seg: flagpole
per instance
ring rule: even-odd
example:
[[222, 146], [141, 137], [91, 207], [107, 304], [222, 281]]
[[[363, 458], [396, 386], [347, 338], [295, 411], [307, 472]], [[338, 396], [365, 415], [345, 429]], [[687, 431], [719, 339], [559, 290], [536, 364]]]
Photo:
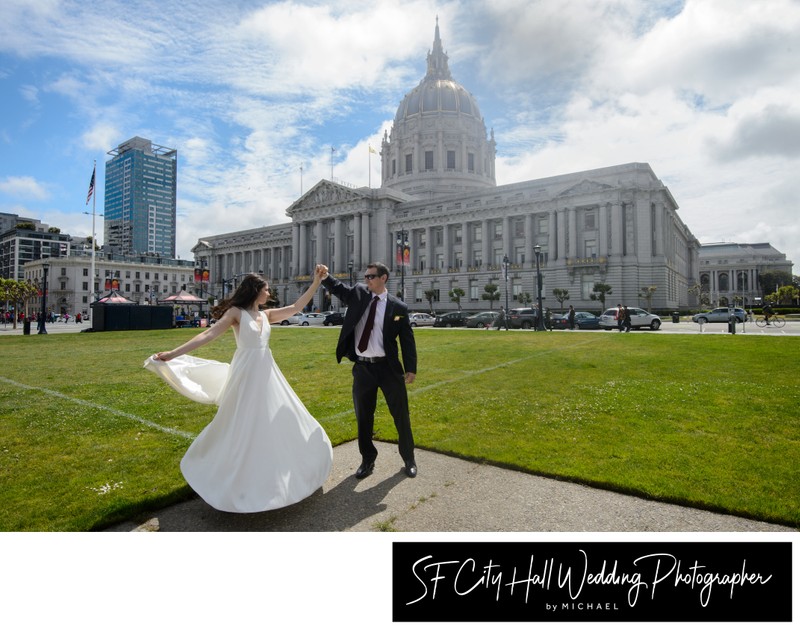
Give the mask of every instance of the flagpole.
[[[93, 195], [92, 226], [92, 245], [91, 267], [90, 290], [90, 304], [96, 299], [95, 288], [95, 284], [96, 264], [95, 260], [96, 242], [96, 230], [95, 226], [96, 208], [96, 194]], [[96, 188], [96, 160], [94, 160], [93, 174], [92, 179], [95, 190]], [[93, 190], [93, 193], [97, 192]]]
[[368, 146], [368, 188], [372, 189], [371, 188], [371, 155], [372, 151], [371, 146]]

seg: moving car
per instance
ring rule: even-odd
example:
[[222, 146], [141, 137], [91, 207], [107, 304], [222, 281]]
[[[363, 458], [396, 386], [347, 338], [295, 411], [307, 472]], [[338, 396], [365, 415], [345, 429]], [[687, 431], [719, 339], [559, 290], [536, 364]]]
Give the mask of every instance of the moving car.
[[[662, 324], [661, 319], [656, 315], [647, 312], [642, 309], [634, 307], [628, 307], [631, 317], [631, 328], [636, 329], [645, 328], [649, 328], [653, 330], [658, 330]], [[616, 318], [618, 309], [616, 307], [608, 309], [601, 315], [599, 323], [600, 327], [607, 330], [613, 330], [618, 328], [618, 324]]]
[[[589, 312], [579, 311], [575, 311], [575, 327], [579, 329], [600, 329], [600, 317]], [[569, 329], [568, 313], [551, 316], [551, 320], [553, 329]]]
[[308, 326], [313, 325], [315, 326], [324, 324], [325, 314], [321, 313], [315, 313], [305, 313], [301, 315], [299, 322], [300, 326]]
[[491, 327], [494, 322], [499, 315], [499, 313], [494, 311], [488, 311], [484, 312], [481, 312], [466, 318], [466, 328], [484, 328]]
[[335, 325], [339, 325], [343, 324], [344, 318], [344, 313], [336, 311], [333, 311], [324, 313], [325, 316], [323, 322], [323, 326]]
[[441, 315], [436, 317], [433, 326], [436, 327], [460, 327], [465, 326], [468, 314], [461, 311], [456, 311]]
[[514, 328], [531, 329], [535, 327], [536, 313], [536, 309], [528, 307], [510, 309], [509, 324], [509, 328]]
[[293, 324], [300, 324], [300, 319], [302, 315], [301, 313], [296, 313], [288, 317], [280, 322], [280, 326], [285, 326]]
[[702, 324], [709, 323], [728, 323], [730, 316], [730, 312], [732, 309], [738, 323], [746, 321], [747, 315], [744, 310], [740, 308], [730, 309], [726, 307], [721, 308], [716, 308], [711, 311], [697, 314], [692, 317], [692, 321]]
[[412, 313], [409, 315], [410, 323], [411, 327], [424, 326], [433, 326], [434, 322], [436, 318], [434, 316], [427, 313]]

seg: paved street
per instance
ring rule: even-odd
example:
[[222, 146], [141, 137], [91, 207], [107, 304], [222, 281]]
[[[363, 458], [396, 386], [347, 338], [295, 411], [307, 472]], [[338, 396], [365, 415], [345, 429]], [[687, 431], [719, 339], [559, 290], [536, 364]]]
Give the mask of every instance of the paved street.
[[[684, 320], [677, 324], [664, 320], [661, 328], [658, 332], [645, 329], [631, 333], [662, 334], [728, 334], [728, 324], [720, 323], [708, 324], [701, 326], [688, 320]], [[800, 321], [788, 320], [784, 328], [768, 327], [760, 328], [753, 322], [736, 325], [736, 334], [768, 336], [800, 336]], [[62, 323], [46, 324], [47, 334], [76, 333], [91, 327], [91, 322], [83, 322], [77, 325], [72, 321], [68, 323]], [[17, 329], [13, 329], [12, 324], [0, 325], [0, 338], [6, 335], [23, 334], [22, 324], [18, 324]], [[567, 334], [585, 333], [594, 334], [620, 334], [615, 331], [573, 331], [555, 330], [554, 333]], [[498, 332], [493, 330], [488, 331], [479, 329], [452, 328], [454, 329], [436, 328], [437, 331], [470, 330], [477, 333], [484, 332]], [[535, 334], [535, 332], [526, 330], [516, 330], [511, 332], [522, 334]], [[31, 323], [31, 335], [37, 334], [36, 323]]]

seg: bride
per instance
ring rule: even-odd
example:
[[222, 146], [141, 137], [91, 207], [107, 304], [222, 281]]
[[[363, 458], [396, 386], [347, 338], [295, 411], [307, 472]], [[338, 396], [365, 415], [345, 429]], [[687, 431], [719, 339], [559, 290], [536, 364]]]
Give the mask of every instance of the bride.
[[[261, 311], [258, 307], [268, 300], [268, 283], [255, 273], [245, 277], [233, 295], [219, 304], [212, 312], [219, 321], [174, 350], [156, 353], [145, 362], [145, 367], [155, 372], [180, 393], [198, 401], [218, 404], [217, 413], [188, 449], [179, 466], [187, 482], [208, 504], [220, 511], [246, 513], [276, 509], [301, 501], [320, 488], [329, 476], [332, 465], [332, 446], [325, 431], [306, 409], [280, 371], [269, 350], [270, 324], [279, 322], [302, 309], [310, 302], [320, 284], [325, 268], [318, 264], [310, 287], [292, 306]], [[217, 338], [232, 326], [237, 347], [230, 365], [193, 357], [187, 353]]]

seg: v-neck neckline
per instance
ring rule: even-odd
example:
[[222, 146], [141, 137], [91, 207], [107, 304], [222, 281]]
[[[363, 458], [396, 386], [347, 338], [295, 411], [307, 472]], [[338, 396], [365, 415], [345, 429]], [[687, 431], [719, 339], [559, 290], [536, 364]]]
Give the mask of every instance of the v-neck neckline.
[[254, 318], [251, 314], [248, 309], [241, 309], [245, 311], [251, 319], [256, 325], [259, 331], [259, 334], [263, 334], [263, 318], [261, 315], [261, 311], [258, 311], [258, 319]]

